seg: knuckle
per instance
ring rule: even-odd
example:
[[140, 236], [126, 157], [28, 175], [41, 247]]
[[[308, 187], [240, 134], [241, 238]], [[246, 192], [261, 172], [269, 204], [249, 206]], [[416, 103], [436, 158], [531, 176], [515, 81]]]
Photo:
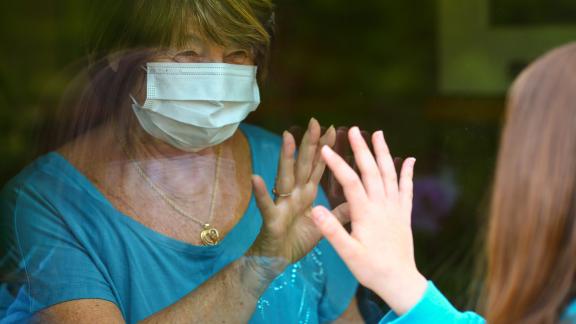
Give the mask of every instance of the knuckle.
[[360, 184], [360, 180], [357, 176], [357, 175], [350, 173], [349, 173], [345, 176], [344, 183], [346, 185], [352, 187], [356, 187]]

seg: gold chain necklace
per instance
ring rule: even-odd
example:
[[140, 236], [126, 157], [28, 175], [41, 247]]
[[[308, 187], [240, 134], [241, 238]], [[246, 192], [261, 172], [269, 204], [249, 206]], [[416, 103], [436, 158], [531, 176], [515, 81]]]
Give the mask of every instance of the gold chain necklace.
[[183, 216], [188, 218], [203, 227], [203, 229], [200, 234], [201, 243], [205, 246], [212, 246], [217, 245], [220, 241], [220, 235], [218, 230], [214, 226], [209, 223], [212, 219], [215, 206], [215, 196], [217, 191], [221, 160], [222, 149], [219, 145], [217, 149], [216, 169], [215, 167], [214, 183], [211, 195], [208, 223], [203, 222], [189, 214], [176, 204], [164, 191], [159, 188], [145, 172], [133, 156], [123, 141], [121, 141], [122, 149], [134, 166], [138, 173], [145, 181], [170, 207]]

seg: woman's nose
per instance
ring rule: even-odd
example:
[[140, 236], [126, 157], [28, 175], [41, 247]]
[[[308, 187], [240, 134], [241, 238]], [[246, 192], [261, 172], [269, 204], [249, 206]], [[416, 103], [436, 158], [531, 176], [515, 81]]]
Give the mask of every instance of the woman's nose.
[[209, 48], [208, 48], [203, 56], [203, 62], [208, 63], [224, 63], [225, 57], [225, 49], [220, 47], [213, 46]]
[[224, 57], [215, 57], [211, 56], [209, 57], [204, 57], [200, 59], [200, 62], [205, 63], [223, 63], [224, 61]]

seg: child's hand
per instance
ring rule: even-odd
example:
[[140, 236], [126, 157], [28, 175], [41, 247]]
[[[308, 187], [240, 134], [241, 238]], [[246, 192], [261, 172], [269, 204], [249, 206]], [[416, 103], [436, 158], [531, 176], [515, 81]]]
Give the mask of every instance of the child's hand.
[[381, 131], [374, 133], [372, 139], [376, 160], [356, 126], [349, 130], [349, 139], [361, 177], [337, 154], [326, 146], [322, 149], [322, 156], [342, 186], [349, 206], [352, 231], [350, 235], [331, 212], [320, 206], [314, 208], [313, 215], [316, 225], [347, 264], [360, 283], [376, 292], [399, 315], [405, 313], [419, 301], [427, 287], [426, 279], [418, 272], [414, 259], [413, 242], [411, 227], [411, 217], [413, 186], [412, 180], [415, 158], [409, 158], [404, 161], [399, 181], [396, 173], [393, 160]]

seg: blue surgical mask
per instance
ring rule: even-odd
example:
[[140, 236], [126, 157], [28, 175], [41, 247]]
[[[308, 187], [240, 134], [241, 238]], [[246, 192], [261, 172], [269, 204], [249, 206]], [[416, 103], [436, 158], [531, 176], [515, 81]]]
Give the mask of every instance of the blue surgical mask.
[[257, 67], [253, 66], [218, 63], [147, 63], [147, 98], [143, 105], [139, 105], [134, 98], [132, 107], [143, 129], [152, 136], [184, 151], [195, 152], [220, 143], [231, 137], [248, 114], [256, 109], [260, 102], [259, 91], [256, 78]]

